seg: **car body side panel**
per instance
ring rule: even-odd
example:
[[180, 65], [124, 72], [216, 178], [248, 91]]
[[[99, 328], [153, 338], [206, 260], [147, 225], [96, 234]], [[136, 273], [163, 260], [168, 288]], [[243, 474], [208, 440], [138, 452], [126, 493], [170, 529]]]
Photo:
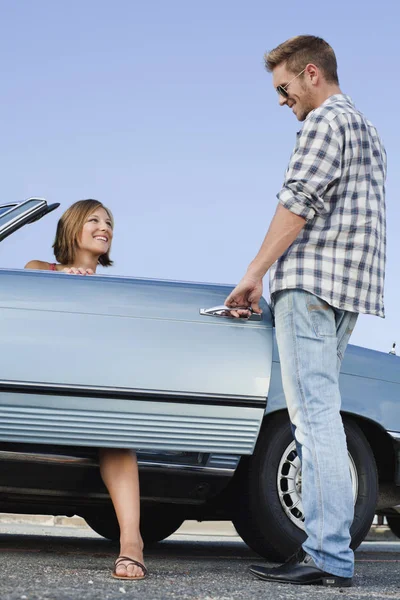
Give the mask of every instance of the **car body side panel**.
[[268, 391], [272, 343], [272, 331], [270, 321], [260, 323], [200, 316], [199, 309], [205, 304], [221, 300], [226, 292], [224, 288], [113, 278], [88, 278], [47, 273], [39, 274], [22, 272], [7, 283], [1, 273], [0, 305], [2, 358], [0, 364], [0, 380], [19, 380], [35, 382], [162, 391], [253, 398], [265, 403]]
[[263, 409], [220, 406], [182, 403], [100, 399], [95, 398], [9, 393], [2, 391], [0, 409], [0, 441], [5, 442], [17, 442], [99, 447], [120, 447], [141, 450], [215, 452], [223, 454], [252, 454], [263, 414]]
[[[400, 357], [356, 346], [350, 344], [347, 348], [340, 372], [340, 385], [342, 400], [342, 412], [356, 415], [374, 422], [387, 431], [400, 431]], [[271, 382], [266, 410], [266, 415], [286, 408], [286, 404], [282, 384], [278, 350], [274, 338], [273, 360], [271, 378]]]
[[400, 431], [400, 357], [352, 345], [349, 345], [342, 364], [340, 379], [343, 411], [350, 412], [374, 421], [387, 431]]
[[[108, 277], [83, 277], [32, 271], [0, 271], [0, 406], [7, 424], [0, 434], [0, 441], [23, 441], [55, 443], [61, 435], [64, 443], [119, 446], [158, 449], [247, 454], [252, 452], [262, 420], [269, 386], [272, 357], [272, 326], [269, 308], [265, 303], [263, 320], [259, 322], [200, 316], [199, 309], [222, 304], [229, 287]], [[34, 436], [36, 408], [39, 416], [38, 428], [43, 417], [46, 434]], [[103, 414], [109, 414], [112, 433], [107, 434], [107, 423]], [[66, 425], [57, 410], [65, 413]], [[75, 434], [73, 421], [75, 412], [77, 420]]]
[[[370, 379], [394, 383], [400, 385], [400, 357], [386, 353], [349, 344], [347, 349], [345, 355], [341, 368], [341, 374], [346, 374], [371, 380]], [[397, 401], [394, 395], [392, 400]]]

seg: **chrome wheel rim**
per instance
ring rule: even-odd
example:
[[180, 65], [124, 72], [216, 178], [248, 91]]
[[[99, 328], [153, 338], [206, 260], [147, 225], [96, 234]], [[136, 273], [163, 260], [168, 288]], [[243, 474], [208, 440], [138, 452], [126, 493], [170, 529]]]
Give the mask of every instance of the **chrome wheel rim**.
[[[292, 523], [294, 523], [299, 529], [304, 530], [304, 514], [301, 496], [301, 466], [299, 456], [298, 456], [295, 442], [293, 440], [289, 445], [284, 452], [278, 467], [277, 480], [277, 487], [280, 503], [285, 513]], [[358, 494], [358, 476], [356, 467], [352, 456], [348, 453], [354, 503], [355, 504]]]

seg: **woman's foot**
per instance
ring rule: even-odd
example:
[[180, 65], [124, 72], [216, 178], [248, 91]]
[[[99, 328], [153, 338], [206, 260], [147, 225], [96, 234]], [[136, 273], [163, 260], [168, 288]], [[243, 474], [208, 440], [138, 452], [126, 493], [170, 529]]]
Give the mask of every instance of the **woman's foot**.
[[136, 545], [131, 544], [127, 545], [121, 545], [120, 555], [116, 560], [113, 576], [117, 577], [133, 579], [142, 579], [146, 576], [147, 570], [143, 563], [143, 543]]

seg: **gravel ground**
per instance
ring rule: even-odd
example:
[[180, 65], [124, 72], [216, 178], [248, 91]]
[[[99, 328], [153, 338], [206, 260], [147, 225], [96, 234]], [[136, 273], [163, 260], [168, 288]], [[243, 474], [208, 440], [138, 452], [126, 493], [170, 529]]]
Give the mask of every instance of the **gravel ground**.
[[146, 580], [135, 582], [124, 582], [111, 578], [111, 568], [117, 552], [117, 544], [109, 542], [87, 529], [76, 527], [0, 523], [0, 600], [111, 600], [132, 598], [144, 600], [198, 600], [319, 599], [400, 599], [400, 544], [396, 542], [365, 542], [356, 553], [356, 574], [353, 588], [341, 590], [306, 586], [287, 586], [263, 582], [254, 578], [246, 569], [250, 564], [263, 562], [238, 537], [229, 532], [215, 536], [209, 527], [203, 534], [186, 527], [186, 533], [176, 535], [146, 551], [146, 561], [150, 574]]

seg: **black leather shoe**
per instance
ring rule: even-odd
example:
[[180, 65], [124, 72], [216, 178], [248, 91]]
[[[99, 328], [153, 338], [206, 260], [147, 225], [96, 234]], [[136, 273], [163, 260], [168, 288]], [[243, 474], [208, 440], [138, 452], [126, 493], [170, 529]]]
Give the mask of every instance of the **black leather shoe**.
[[261, 579], [272, 582], [302, 585], [318, 584], [330, 587], [352, 587], [352, 578], [345, 578], [330, 574], [318, 568], [315, 563], [312, 557], [300, 549], [297, 553], [290, 558], [287, 562], [280, 566], [275, 568], [268, 568], [252, 564], [249, 568], [252, 573]]

